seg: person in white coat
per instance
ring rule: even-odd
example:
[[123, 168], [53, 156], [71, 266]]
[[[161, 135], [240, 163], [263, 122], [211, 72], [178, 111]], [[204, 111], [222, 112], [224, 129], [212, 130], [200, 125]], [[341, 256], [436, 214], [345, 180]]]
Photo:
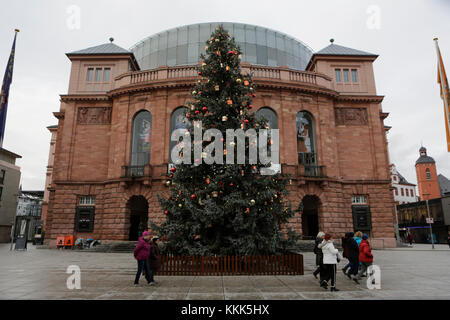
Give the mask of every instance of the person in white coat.
[[331, 286], [330, 291], [340, 291], [336, 287], [336, 282], [337, 264], [342, 258], [338, 250], [334, 246], [331, 235], [327, 233], [324, 238], [323, 242], [318, 246], [323, 252], [323, 265], [325, 269], [326, 275], [325, 280], [319, 285], [325, 289], [329, 288], [328, 287], [328, 281], [331, 280]]

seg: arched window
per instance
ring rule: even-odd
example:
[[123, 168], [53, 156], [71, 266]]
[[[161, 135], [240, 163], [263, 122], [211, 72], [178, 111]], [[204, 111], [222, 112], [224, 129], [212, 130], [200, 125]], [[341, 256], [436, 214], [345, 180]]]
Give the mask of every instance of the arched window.
[[300, 111], [296, 117], [297, 148], [298, 156], [299, 163], [305, 165], [315, 165], [316, 161], [315, 142], [314, 123], [312, 115], [308, 112], [304, 111]]
[[262, 119], [260, 118], [263, 117], [268, 121], [269, 129], [278, 129], [278, 119], [276, 114], [271, 108], [267, 107], [263, 107], [259, 109], [256, 114], [258, 119]]
[[133, 120], [132, 133], [131, 164], [133, 166], [142, 166], [150, 163], [151, 138], [152, 128], [152, 116], [150, 112], [144, 110], [137, 113]]
[[174, 130], [187, 127], [188, 120], [185, 116], [185, 115], [187, 108], [185, 107], [177, 107], [173, 112], [171, 116], [170, 125], [169, 147], [169, 162], [171, 163], [173, 162], [171, 158], [171, 150], [176, 146], [177, 142], [175, 141], [171, 141], [171, 136]]
[[429, 168], [427, 168], [426, 171], [426, 178], [427, 180], [431, 180], [431, 174]]

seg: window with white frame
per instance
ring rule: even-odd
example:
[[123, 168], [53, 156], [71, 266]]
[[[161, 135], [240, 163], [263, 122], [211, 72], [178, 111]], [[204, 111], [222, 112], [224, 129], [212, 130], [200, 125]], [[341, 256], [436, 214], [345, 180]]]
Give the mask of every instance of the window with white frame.
[[353, 195], [352, 198], [352, 205], [367, 204], [367, 197], [364, 195]]
[[111, 68], [109, 67], [98, 67], [94, 68], [90, 66], [87, 70], [86, 81], [88, 82], [101, 83], [105, 83], [110, 81]]
[[79, 199], [79, 205], [83, 206], [91, 206], [95, 205], [95, 197], [93, 196], [81, 196]]

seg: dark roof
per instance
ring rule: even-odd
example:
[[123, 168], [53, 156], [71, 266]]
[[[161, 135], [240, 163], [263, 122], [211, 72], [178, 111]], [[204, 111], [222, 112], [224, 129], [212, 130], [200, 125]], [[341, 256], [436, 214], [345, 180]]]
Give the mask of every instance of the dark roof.
[[443, 175], [441, 174], [438, 175], [438, 179], [441, 195], [442, 196], [443, 196], [447, 194], [450, 194], [450, 180]]
[[420, 163], [435, 163], [435, 161], [432, 157], [425, 155], [421, 156], [416, 160], [416, 165]]
[[44, 196], [44, 191], [38, 190], [32, 190], [28, 191], [21, 191], [21, 194], [25, 195], [29, 195], [38, 197], [43, 198]]
[[115, 54], [131, 54], [133, 53], [129, 51], [114, 44], [115, 43], [109, 42], [111, 43], [107, 43], [96, 46], [90, 47], [82, 50], [74, 51], [66, 54], [69, 55], [88, 55]]
[[0, 147], [0, 152], [5, 154], [11, 157], [17, 158], [21, 158], [23, 157], [19, 155], [5, 149]]
[[58, 128], [58, 125], [50, 125], [52, 126], [48, 126], [47, 129], [51, 129]]
[[409, 182], [397, 171], [397, 172], [399, 179], [399, 184], [401, 184], [414, 186], [416, 185]]
[[315, 55], [340, 55], [359, 56], [378, 56], [378, 55], [358, 50], [346, 47], [332, 43], [332, 44], [315, 53]]

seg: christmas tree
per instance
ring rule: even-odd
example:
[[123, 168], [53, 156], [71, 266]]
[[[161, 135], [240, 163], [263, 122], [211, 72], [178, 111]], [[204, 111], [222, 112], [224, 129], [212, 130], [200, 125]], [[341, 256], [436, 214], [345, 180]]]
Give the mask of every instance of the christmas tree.
[[[185, 136], [180, 138], [177, 151], [180, 158], [191, 160], [193, 154], [193, 163], [180, 163], [171, 168], [167, 182], [170, 189], [169, 199], [158, 195], [158, 199], [167, 219], [160, 226], [150, 223], [165, 241], [165, 251], [173, 253], [187, 255], [241, 255], [274, 254], [280, 252], [293, 244], [296, 238], [295, 233], [285, 225], [294, 213], [285, 199], [288, 193], [286, 189], [287, 178], [279, 173], [268, 175], [261, 175], [272, 163], [263, 163], [260, 158], [255, 162], [249, 161], [250, 149], [255, 150], [257, 141], [251, 138], [242, 140], [244, 148], [239, 149], [239, 141], [228, 141], [226, 129], [254, 130], [260, 133], [269, 128], [267, 120], [257, 118], [252, 106], [255, 88], [251, 75], [242, 75], [240, 68], [241, 51], [228, 32], [219, 25], [206, 43], [206, 54], [201, 55], [202, 63], [198, 68], [198, 74], [203, 78], [196, 83], [192, 93], [193, 101], [187, 108], [185, 116], [189, 121], [185, 130]], [[213, 134], [205, 133], [205, 141], [189, 143], [190, 138], [195, 136], [195, 130], [203, 130], [214, 129]], [[230, 153], [237, 155], [245, 155], [245, 161], [230, 163], [225, 160]], [[269, 130], [269, 136], [262, 135], [262, 140], [270, 146], [274, 143]], [[219, 142], [220, 148], [207, 148], [214, 142]], [[207, 157], [214, 157], [215, 163], [205, 163]], [[272, 156], [269, 149], [268, 156]]]

